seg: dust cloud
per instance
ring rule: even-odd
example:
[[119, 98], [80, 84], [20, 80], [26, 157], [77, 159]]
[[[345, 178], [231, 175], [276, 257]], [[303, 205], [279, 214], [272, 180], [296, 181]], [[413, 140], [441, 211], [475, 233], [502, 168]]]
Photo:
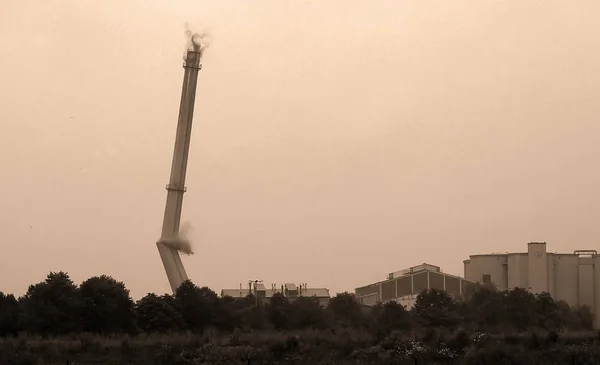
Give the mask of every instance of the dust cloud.
[[193, 255], [192, 242], [189, 237], [189, 233], [192, 229], [192, 226], [190, 222], [182, 222], [180, 229], [179, 234], [173, 237], [162, 238], [159, 242], [184, 254], [189, 255]]

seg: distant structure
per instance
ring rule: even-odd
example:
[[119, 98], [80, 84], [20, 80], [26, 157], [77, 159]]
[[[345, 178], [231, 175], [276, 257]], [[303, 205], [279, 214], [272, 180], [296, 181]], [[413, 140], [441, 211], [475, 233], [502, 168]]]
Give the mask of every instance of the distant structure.
[[471, 255], [469, 259], [464, 261], [464, 276], [468, 280], [484, 283], [491, 283], [501, 290], [513, 289], [517, 287], [527, 289], [534, 293], [548, 292], [555, 300], [562, 300], [574, 307], [586, 305], [590, 307], [596, 316], [596, 327], [600, 327], [600, 257], [596, 250], [577, 250], [572, 253], [555, 253], [547, 252], [547, 246], [545, 242], [530, 242], [527, 246], [527, 252], [519, 253], [497, 253]]
[[424, 290], [431, 289], [438, 289], [447, 291], [455, 297], [460, 297], [475, 283], [456, 276], [447, 274], [442, 272], [441, 268], [437, 266], [425, 263], [400, 271], [389, 273], [386, 280], [378, 282], [354, 289], [358, 302], [367, 306], [373, 306], [379, 303], [384, 303], [390, 301], [395, 301], [403, 305], [409, 309], [413, 306], [418, 294]]
[[191, 134], [198, 73], [201, 68], [202, 46], [192, 36], [190, 44], [185, 57], [184, 68], [185, 69], [177, 129], [169, 184], [166, 186], [167, 196], [161, 237], [157, 243], [158, 250], [166, 272], [169, 283], [173, 292], [188, 278], [179, 253], [180, 251], [188, 254], [192, 253], [190, 243], [180, 235], [180, 222], [182, 209], [183, 197], [185, 190], [185, 181]]
[[245, 298], [250, 294], [254, 294], [258, 300], [269, 300], [276, 293], [281, 293], [287, 298], [292, 301], [299, 297], [312, 297], [318, 299], [321, 305], [326, 305], [331, 297], [328, 288], [309, 288], [306, 283], [304, 283], [298, 285], [291, 283], [281, 284], [283, 285], [271, 284], [268, 289], [261, 281], [249, 281], [248, 286], [244, 286], [240, 284], [239, 289], [221, 289], [221, 297], [229, 296], [238, 299]]

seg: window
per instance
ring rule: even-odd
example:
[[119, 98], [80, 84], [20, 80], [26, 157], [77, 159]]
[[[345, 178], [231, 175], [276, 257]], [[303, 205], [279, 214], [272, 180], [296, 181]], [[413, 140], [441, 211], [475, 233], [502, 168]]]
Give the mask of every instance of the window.
[[491, 284], [491, 275], [489, 274], [483, 274], [482, 282], [485, 284]]

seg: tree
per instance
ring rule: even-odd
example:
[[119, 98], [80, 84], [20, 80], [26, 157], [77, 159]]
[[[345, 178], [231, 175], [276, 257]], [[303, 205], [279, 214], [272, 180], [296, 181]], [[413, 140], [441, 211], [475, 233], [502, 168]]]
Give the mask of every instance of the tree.
[[467, 311], [465, 314], [467, 319], [473, 323], [479, 330], [486, 331], [490, 329], [495, 328], [504, 323], [502, 293], [498, 291], [495, 287], [482, 286], [478, 286], [475, 290], [471, 292], [467, 299], [466, 304]]
[[560, 309], [557, 304], [549, 293], [545, 292], [535, 295], [535, 304], [534, 309], [536, 314], [537, 326], [547, 330], [560, 330], [563, 326]]
[[412, 310], [419, 322], [428, 327], [437, 327], [454, 328], [460, 323], [461, 319], [458, 313], [458, 308], [455, 301], [446, 291], [435, 289], [425, 290], [418, 294]]
[[[211, 327], [229, 331], [237, 328], [250, 329], [265, 329], [269, 323], [281, 331], [309, 328], [351, 327], [370, 332], [367, 337], [374, 335], [377, 340], [394, 340], [394, 331], [410, 330], [417, 323], [427, 327], [424, 340], [451, 343], [436, 335], [435, 326], [454, 330], [461, 322], [467, 326], [456, 343], [469, 343], [469, 337], [466, 331], [474, 329], [488, 333], [509, 328], [524, 331], [530, 329], [542, 329], [555, 334], [560, 330], [592, 330], [594, 317], [589, 307], [571, 308], [566, 302], [554, 300], [549, 293], [534, 294], [520, 287], [510, 291], [498, 291], [494, 286], [478, 285], [466, 292], [466, 298], [457, 300], [445, 291], [432, 289], [420, 292], [411, 311], [393, 301], [371, 307], [359, 305], [353, 294], [345, 292], [331, 298], [325, 310], [315, 297], [296, 297], [292, 299], [276, 293], [269, 302], [257, 301], [252, 293], [244, 298], [220, 297], [208, 287], [198, 287], [189, 280], [183, 283], [174, 296], [149, 294], [134, 303], [124, 284], [107, 275], [88, 278], [78, 288], [65, 272], [49, 273], [44, 281], [30, 286], [26, 294], [17, 300], [13, 295], [0, 294], [0, 337], [14, 335], [21, 331], [42, 335], [62, 335], [83, 331], [100, 333], [131, 332], [138, 329], [148, 332], [166, 332], [186, 330], [201, 331]], [[353, 346], [349, 337], [341, 340]], [[353, 331], [341, 330], [348, 335]]]
[[201, 331], [208, 327], [217, 327], [221, 328], [225, 325], [222, 321], [222, 310], [219, 299], [216, 293], [207, 287], [200, 288], [194, 284], [190, 280], [186, 280], [177, 290], [175, 296], [175, 305], [177, 309], [181, 314], [188, 328], [194, 331]]
[[77, 287], [70, 278], [67, 273], [61, 272], [55, 273], [51, 272], [47, 277], [45, 281], [29, 287], [27, 292], [20, 300], [20, 306], [19, 317], [22, 328], [27, 331], [33, 333], [57, 335], [77, 332], [81, 330], [82, 318], [82, 301]]
[[287, 298], [281, 293], [275, 293], [271, 298], [270, 302], [266, 306], [266, 313], [268, 321], [278, 330], [286, 329], [289, 327], [290, 309], [290, 304]]
[[360, 305], [356, 300], [354, 294], [343, 292], [344, 293], [339, 293], [334, 297], [329, 300], [327, 307], [328, 311], [332, 314], [335, 320], [343, 325], [350, 326], [359, 326], [364, 324], [364, 317]]
[[180, 331], [184, 326], [184, 322], [182, 316], [176, 309], [174, 303], [174, 298], [170, 295], [166, 294], [162, 296], [158, 296], [152, 293], [149, 293], [137, 302], [135, 306], [135, 311], [137, 319], [137, 324], [140, 329], [147, 333], [155, 332], [164, 333], [172, 331]]
[[6, 295], [0, 291], [0, 337], [11, 335], [16, 335], [18, 331], [18, 301], [12, 294]]
[[593, 330], [593, 325], [594, 315], [591, 310], [589, 306], [584, 305], [574, 309], [573, 311], [580, 325], [582, 330]]
[[84, 309], [83, 314], [83, 327], [85, 331], [104, 333], [132, 332], [135, 328], [134, 303], [127, 290], [124, 283], [120, 282], [109, 276], [104, 275], [97, 277], [93, 277], [83, 282], [80, 286], [80, 291], [83, 302]]
[[263, 329], [267, 323], [267, 318], [264, 303], [256, 301], [256, 297], [252, 294], [248, 294], [244, 299], [236, 300], [234, 305], [241, 321], [242, 327], [249, 329]]
[[291, 302], [290, 309], [290, 319], [289, 319], [291, 327], [296, 329], [313, 328], [321, 329], [327, 327], [327, 322], [324, 309], [317, 298], [309, 297], [299, 297]]
[[519, 331], [524, 331], [528, 328], [537, 324], [536, 321], [537, 319], [535, 314], [536, 304], [536, 300], [534, 295], [526, 289], [518, 288], [503, 292], [503, 312], [506, 317], [508, 325]]
[[394, 301], [389, 301], [382, 305], [378, 305], [373, 308], [373, 318], [376, 332], [382, 335], [387, 335], [396, 330], [407, 330], [411, 328], [411, 322], [410, 313], [406, 310], [404, 306]]

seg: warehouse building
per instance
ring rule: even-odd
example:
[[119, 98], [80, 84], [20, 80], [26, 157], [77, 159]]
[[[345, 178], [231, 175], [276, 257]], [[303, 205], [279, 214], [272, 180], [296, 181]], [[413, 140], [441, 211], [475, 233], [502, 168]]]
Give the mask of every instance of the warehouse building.
[[530, 242], [525, 253], [482, 254], [471, 255], [469, 259], [464, 261], [464, 275], [467, 280], [485, 283], [492, 283], [501, 290], [513, 289], [517, 287], [529, 289], [533, 293], [547, 292], [556, 300], [562, 300], [574, 307], [588, 305], [596, 315], [596, 326], [600, 328], [600, 263], [600, 257], [595, 250], [577, 250], [572, 253], [557, 253], [547, 252], [546, 242]]
[[443, 273], [440, 267], [424, 263], [410, 268], [388, 274], [387, 279], [382, 281], [358, 288], [356, 288], [355, 293], [357, 299], [362, 305], [372, 306], [390, 301], [395, 301], [403, 305], [409, 309], [413, 306], [418, 294], [424, 290], [431, 289], [438, 289], [447, 291], [455, 297], [461, 297], [474, 283], [466, 280], [460, 277]]
[[288, 300], [292, 301], [299, 297], [312, 297], [318, 299], [321, 305], [327, 305], [330, 298], [329, 288], [309, 288], [306, 283], [298, 284], [288, 283], [281, 285], [273, 284], [272, 283], [268, 289], [262, 282], [249, 282], [247, 288], [240, 284], [239, 289], [221, 289], [221, 297], [229, 296], [238, 299], [247, 297], [249, 294], [253, 294], [260, 300], [270, 300], [275, 293], [282, 293]]

